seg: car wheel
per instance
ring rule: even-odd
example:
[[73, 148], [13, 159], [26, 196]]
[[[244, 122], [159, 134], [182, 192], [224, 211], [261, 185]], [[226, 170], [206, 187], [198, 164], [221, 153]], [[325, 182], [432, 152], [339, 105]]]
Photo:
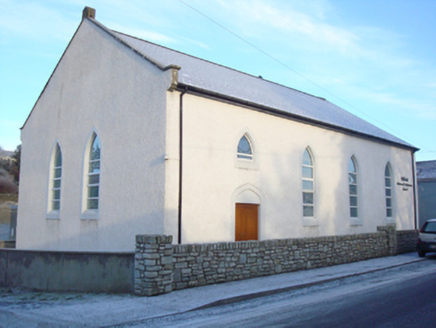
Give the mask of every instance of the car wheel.
[[425, 257], [426, 253], [425, 251], [419, 250], [418, 253], [419, 257], [422, 257], [420, 258]]

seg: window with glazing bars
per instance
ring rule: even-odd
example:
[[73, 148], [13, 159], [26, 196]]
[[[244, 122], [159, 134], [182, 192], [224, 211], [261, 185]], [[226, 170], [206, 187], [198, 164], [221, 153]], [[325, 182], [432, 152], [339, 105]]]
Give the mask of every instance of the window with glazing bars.
[[100, 176], [100, 155], [101, 150], [98, 136], [94, 132], [90, 150], [89, 157], [88, 170], [87, 193], [87, 209], [92, 210], [97, 210], [99, 207], [99, 198]]
[[350, 211], [350, 215], [353, 219], [358, 217], [358, 175], [356, 163], [353, 157], [351, 157], [349, 163], [348, 172], [349, 180], [349, 193]]
[[237, 151], [237, 158], [252, 161], [253, 159], [253, 155], [251, 143], [249, 139], [245, 134], [240, 140], [238, 144]]
[[387, 164], [385, 168], [385, 187], [386, 207], [386, 217], [391, 218], [392, 216], [392, 187], [391, 170], [389, 166], [389, 164]]
[[303, 206], [303, 217], [314, 217], [314, 170], [312, 157], [308, 149], [306, 149], [303, 155], [302, 172]]
[[56, 144], [53, 166], [52, 191], [51, 204], [51, 210], [56, 211], [60, 211], [61, 191], [62, 168], [62, 154], [60, 149], [59, 144]]

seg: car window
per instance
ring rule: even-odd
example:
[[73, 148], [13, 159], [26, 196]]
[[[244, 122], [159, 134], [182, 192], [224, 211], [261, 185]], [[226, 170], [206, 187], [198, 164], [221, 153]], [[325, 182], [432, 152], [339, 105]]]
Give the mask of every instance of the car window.
[[425, 227], [424, 232], [435, 233], [436, 233], [436, 222], [428, 222], [426, 226]]

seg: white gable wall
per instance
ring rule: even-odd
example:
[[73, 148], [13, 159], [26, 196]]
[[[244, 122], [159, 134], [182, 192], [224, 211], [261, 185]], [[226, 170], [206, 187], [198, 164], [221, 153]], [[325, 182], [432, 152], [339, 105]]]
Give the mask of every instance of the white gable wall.
[[[133, 250], [135, 234], [169, 234], [177, 243], [179, 202], [179, 126], [180, 92], [166, 91], [171, 83], [171, 69], [164, 72], [118, 41], [92, 22], [84, 20], [37, 103], [22, 132], [22, 161], [19, 202], [17, 247], [27, 249], [88, 250]], [[233, 241], [235, 233], [235, 202], [259, 204], [259, 239], [334, 235], [376, 231], [377, 226], [395, 222], [399, 230], [413, 228], [413, 189], [395, 185], [405, 176], [412, 183], [412, 160], [411, 151], [355, 137], [187, 93], [183, 97], [183, 146], [182, 243]], [[101, 143], [100, 205], [98, 218], [90, 219], [83, 215], [85, 160], [86, 147], [93, 133], [97, 134]], [[306, 147], [310, 147], [314, 162], [315, 180], [315, 219], [302, 219], [302, 156]], [[63, 163], [62, 171], [61, 208], [59, 218], [47, 216], [50, 187], [50, 159], [57, 141], [61, 147]], [[348, 161], [354, 154], [359, 171], [359, 220], [350, 220], [349, 210]], [[393, 175], [394, 219], [386, 221], [384, 170], [387, 162], [391, 163]], [[254, 163], [245, 163], [237, 160], [236, 151], [239, 140], [245, 133], [250, 137], [254, 151]]]
[[[406, 177], [412, 182], [412, 159], [410, 151], [281, 118], [221, 102], [186, 94], [183, 99], [184, 104], [183, 173], [183, 208], [182, 243], [232, 241], [235, 237], [235, 202], [256, 202], [256, 197], [260, 198], [259, 217], [259, 239], [267, 239], [332, 235], [369, 232], [374, 232], [378, 226], [396, 222], [398, 230], [414, 228], [413, 201], [413, 187], [404, 192], [401, 187], [394, 184], [394, 217], [392, 221], [386, 222], [384, 172], [386, 163], [390, 161], [393, 172], [393, 183], [401, 182], [401, 177]], [[309, 146], [313, 155], [315, 170], [315, 220], [303, 219], [302, 206], [302, 160], [304, 149]], [[354, 154], [359, 171], [359, 221], [351, 220], [349, 210], [348, 161]], [[239, 139], [247, 132], [253, 143], [255, 163], [243, 169], [235, 156]], [[242, 191], [249, 191], [241, 196]]]
[[[164, 233], [165, 159], [166, 90], [170, 84], [171, 71], [163, 72], [117, 41], [104, 31], [86, 19], [79, 29], [41, 96], [22, 131], [22, 160], [18, 222], [18, 233], [17, 247], [26, 249], [99, 250], [133, 250], [135, 234]], [[82, 214], [83, 180], [85, 169], [84, 157], [86, 146], [94, 130], [101, 142], [100, 206], [98, 219], [84, 219]], [[51, 183], [48, 179], [50, 155], [57, 141], [60, 145], [63, 158], [61, 200], [61, 211], [58, 219], [47, 219], [47, 201]]]

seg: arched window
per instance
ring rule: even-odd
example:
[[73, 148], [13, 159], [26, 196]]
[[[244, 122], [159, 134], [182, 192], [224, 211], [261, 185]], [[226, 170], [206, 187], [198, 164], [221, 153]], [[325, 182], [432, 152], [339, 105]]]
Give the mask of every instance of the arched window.
[[61, 195], [61, 189], [62, 167], [62, 153], [59, 144], [57, 143], [52, 156], [53, 166], [52, 172], [51, 191], [51, 198], [50, 211], [60, 211]]
[[253, 159], [253, 155], [252, 146], [250, 141], [247, 135], [244, 135], [240, 140], [238, 144], [237, 151], [237, 158], [239, 159], [243, 159], [252, 161]]
[[349, 188], [350, 210], [350, 215], [353, 219], [358, 217], [358, 174], [356, 162], [354, 158], [355, 157], [351, 157], [349, 163], [348, 169], [349, 173]]
[[303, 202], [303, 217], [314, 217], [314, 173], [313, 160], [310, 151], [306, 148], [303, 155], [302, 170]]
[[392, 178], [391, 169], [389, 163], [387, 163], [385, 169], [385, 187], [386, 207], [386, 217], [388, 218], [392, 218]]
[[98, 210], [99, 206], [99, 197], [100, 175], [100, 154], [101, 150], [98, 136], [94, 132], [92, 136], [91, 146], [89, 150], [89, 157], [87, 183], [87, 203], [86, 208], [89, 210]]

